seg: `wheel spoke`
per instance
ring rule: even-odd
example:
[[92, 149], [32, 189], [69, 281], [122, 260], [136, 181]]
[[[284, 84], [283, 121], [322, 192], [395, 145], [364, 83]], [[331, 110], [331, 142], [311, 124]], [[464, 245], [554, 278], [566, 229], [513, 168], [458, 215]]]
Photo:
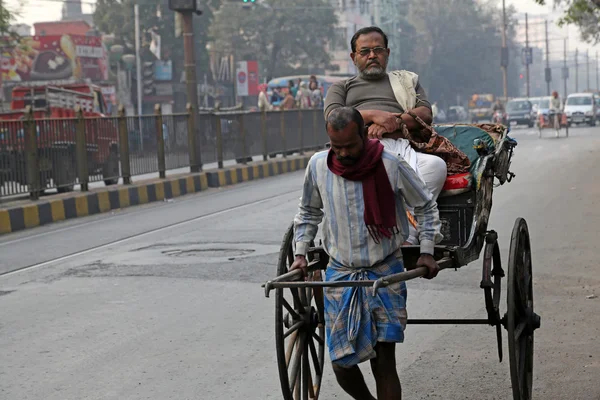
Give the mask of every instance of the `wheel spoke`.
[[283, 305], [292, 317], [295, 320], [301, 319], [298, 313], [292, 308], [285, 298], [282, 297], [282, 303]]
[[319, 336], [317, 332], [313, 332], [313, 338], [319, 342], [319, 344], [323, 346], [324, 344], [324, 340]]
[[518, 344], [519, 352], [519, 368], [518, 372], [519, 382], [519, 389], [522, 394], [524, 386], [526, 377], [526, 369], [525, 367], [527, 355], [527, 337], [522, 337], [519, 341], [519, 346]]
[[296, 331], [302, 326], [304, 325], [304, 320], [303, 322], [302, 320], [295, 323], [284, 333], [283, 337], [284, 339], [288, 337], [291, 334]]
[[520, 322], [516, 328], [514, 330], [514, 340], [517, 341], [518, 341], [526, 326], [527, 325], [525, 321], [521, 322]]
[[294, 261], [293, 248], [291, 244], [290, 245], [287, 250], [288, 267], [288, 271], [289, 269], [293, 263]]
[[314, 344], [313, 340], [309, 338], [308, 341], [311, 355], [314, 367], [316, 377], [321, 375], [321, 370], [315, 345]]
[[315, 385], [313, 383], [312, 376], [310, 373], [308, 377], [309, 379], [308, 385], [309, 389], [309, 399], [313, 400], [316, 399]]
[[290, 288], [290, 292], [291, 292], [294, 299], [294, 307], [297, 309], [303, 309], [303, 304], [298, 293], [298, 292], [297, 288]]
[[293, 360], [291, 364], [291, 370], [290, 379], [293, 383], [290, 391], [293, 392], [297, 384], [300, 377], [300, 366], [302, 358], [303, 351], [305, 338], [303, 335], [300, 335], [300, 338], [297, 344], [296, 351]]
[[289, 368], [289, 363], [293, 352], [294, 346], [296, 343], [298, 336], [298, 331], [297, 331], [293, 333], [289, 343], [288, 344], [286, 351], [285, 358], [286, 364], [286, 368]]
[[[311, 375], [309, 360], [308, 347], [306, 341], [303, 348], [302, 363], [302, 400], [308, 400], [309, 390], [309, 384], [312, 379], [310, 379]], [[310, 341], [307, 336], [307, 342]]]

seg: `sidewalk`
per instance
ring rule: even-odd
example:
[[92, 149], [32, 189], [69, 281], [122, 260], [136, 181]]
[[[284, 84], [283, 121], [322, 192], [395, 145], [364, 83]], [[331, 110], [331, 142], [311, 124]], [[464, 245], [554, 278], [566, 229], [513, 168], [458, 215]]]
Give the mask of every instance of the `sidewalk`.
[[132, 185], [94, 186], [87, 192], [74, 191], [69, 193], [55, 194], [44, 196], [38, 200], [21, 199], [0, 203], [0, 235], [40, 226], [59, 221], [107, 212], [113, 210], [164, 200], [206, 190], [210, 188], [222, 187], [304, 169], [313, 153], [309, 153], [302, 155], [296, 155], [285, 158], [276, 158], [265, 161], [257, 161], [244, 165], [228, 166], [221, 170], [213, 169], [198, 173], [171, 173], [164, 179], [156, 178], [136, 179]]

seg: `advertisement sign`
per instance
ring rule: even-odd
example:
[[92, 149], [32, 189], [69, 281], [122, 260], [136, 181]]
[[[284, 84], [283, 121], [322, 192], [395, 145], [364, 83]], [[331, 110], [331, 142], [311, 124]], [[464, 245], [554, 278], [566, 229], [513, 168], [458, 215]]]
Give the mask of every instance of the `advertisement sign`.
[[108, 54], [99, 37], [76, 35], [53, 35], [51, 36], [43, 36], [23, 37], [3, 43], [0, 49], [0, 72], [4, 83], [17, 83], [33, 81], [80, 80], [88, 79], [92, 81], [108, 80]]
[[110, 85], [112, 86], [102, 86], [101, 89], [104, 98], [106, 103], [108, 104], [109, 103], [115, 105], [117, 104], [117, 95], [115, 86]]
[[253, 96], [259, 94], [258, 86], [259, 82], [258, 69], [258, 63], [255, 61], [242, 61], [237, 63], [236, 70], [236, 78], [237, 96]]
[[169, 61], [155, 61], [154, 66], [154, 80], [159, 81], [172, 81], [172, 63], [169, 59]]

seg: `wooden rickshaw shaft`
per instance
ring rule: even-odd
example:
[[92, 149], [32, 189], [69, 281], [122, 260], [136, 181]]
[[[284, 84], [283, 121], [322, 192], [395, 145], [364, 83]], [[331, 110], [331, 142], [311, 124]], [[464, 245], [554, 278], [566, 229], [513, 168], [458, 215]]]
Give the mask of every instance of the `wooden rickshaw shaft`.
[[[386, 287], [392, 284], [418, 278], [426, 275], [428, 271], [426, 267], [420, 267], [407, 271], [390, 275], [374, 280], [348, 281], [298, 281], [302, 276], [302, 270], [294, 270], [280, 276], [264, 284], [266, 298], [269, 297], [270, 290], [280, 288], [301, 288], [334, 287], [373, 287], [373, 294], [374, 296], [379, 288]], [[453, 266], [453, 259], [446, 257], [436, 261], [441, 271], [442, 270]], [[319, 263], [319, 261], [314, 261], [308, 264], [308, 271], [311, 272]]]

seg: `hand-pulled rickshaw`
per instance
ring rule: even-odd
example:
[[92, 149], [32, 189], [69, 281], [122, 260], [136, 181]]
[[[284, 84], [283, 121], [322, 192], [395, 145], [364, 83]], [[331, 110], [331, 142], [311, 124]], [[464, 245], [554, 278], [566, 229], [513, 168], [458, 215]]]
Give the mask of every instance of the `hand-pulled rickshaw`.
[[558, 113], [554, 110], [549, 110], [545, 113], [539, 113], [538, 116], [537, 125], [540, 139], [542, 136], [542, 130], [548, 128], [554, 129], [556, 137], [559, 137], [560, 135], [561, 128], [565, 128], [566, 138], [569, 134], [569, 126], [566, 114], [563, 112], [558, 112]]
[[[435, 127], [437, 134], [447, 137], [472, 160], [470, 172], [459, 176], [449, 176], [438, 202], [444, 240], [435, 247], [434, 257], [441, 269], [458, 269], [478, 259], [483, 249], [482, 277], [480, 286], [483, 291], [487, 315], [479, 319], [409, 319], [407, 324], [447, 324], [452, 325], [475, 324], [489, 325], [495, 328], [500, 362], [503, 358], [501, 331], [503, 326], [507, 331], [513, 400], [526, 400], [531, 398], [532, 386], [534, 331], [539, 328], [541, 319], [534, 311], [531, 249], [527, 222], [522, 218], [516, 219], [512, 233], [506, 271], [502, 266], [497, 232], [488, 229], [494, 187], [510, 182], [515, 175], [509, 170], [514, 149], [517, 144], [503, 125], [491, 124], [473, 125], [439, 125]], [[423, 276], [427, 271], [425, 267], [415, 268], [420, 246], [404, 246], [402, 250], [406, 271], [373, 281], [358, 281], [328, 282], [322, 280], [323, 270], [327, 268], [329, 258], [322, 247], [312, 243], [307, 256], [309, 263], [309, 275], [307, 281], [302, 280], [302, 271], [289, 269], [294, 260], [293, 239], [293, 225], [290, 225], [284, 236], [280, 251], [276, 277], [263, 285], [266, 297], [275, 289], [275, 343], [282, 393], [285, 400], [318, 399], [321, 388], [325, 359], [325, 337], [323, 303], [323, 287], [357, 286], [370, 287], [373, 295], [382, 287]], [[501, 314], [501, 280], [507, 274], [507, 296], [506, 311]]]

